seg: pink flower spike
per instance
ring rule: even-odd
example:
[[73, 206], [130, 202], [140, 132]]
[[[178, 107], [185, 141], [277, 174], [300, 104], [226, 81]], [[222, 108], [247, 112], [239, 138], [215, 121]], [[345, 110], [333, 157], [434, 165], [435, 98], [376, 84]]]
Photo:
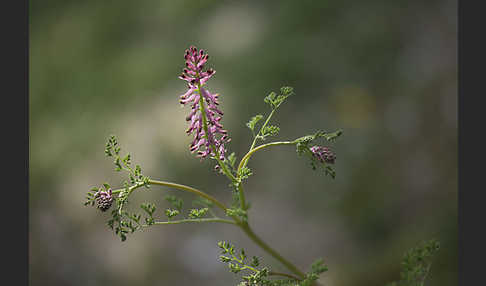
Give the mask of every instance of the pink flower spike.
[[[185, 67], [179, 78], [188, 82], [188, 91], [180, 96], [180, 103], [184, 105], [190, 104], [192, 110], [185, 119], [190, 123], [186, 133], [194, 135], [190, 148], [191, 152], [197, 152], [197, 157], [203, 159], [210, 155], [214, 157], [219, 153], [219, 157], [222, 161], [226, 152], [224, 144], [231, 140], [220, 122], [222, 120], [223, 112], [217, 108], [219, 104], [218, 100], [219, 94], [212, 94], [206, 88], [202, 87], [216, 72], [211, 68], [203, 72], [204, 67], [208, 60], [209, 56], [202, 50], [198, 51], [196, 47], [191, 46], [185, 52], [184, 56], [185, 62]], [[201, 110], [203, 110], [207, 120], [207, 130], [204, 130]], [[199, 99], [202, 96], [204, 100]], [[201, 100], [203, 105], [201, 107]]]

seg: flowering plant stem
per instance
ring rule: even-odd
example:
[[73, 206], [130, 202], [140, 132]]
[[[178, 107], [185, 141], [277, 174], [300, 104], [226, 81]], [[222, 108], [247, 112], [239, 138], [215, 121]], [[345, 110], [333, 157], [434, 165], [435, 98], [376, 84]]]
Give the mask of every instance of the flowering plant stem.
[[[232, 224], [236, 225], [242, 229], [248, 237], [258, 245], [265, 251], [284, 265], [293, 273], [301, 279], [306, 275], [294, 265], [283, 257], [275, 250], [265, 243], [261, 238], [256, 235], [247, 222], [242, 221], [235, 216], [232, 216], [233, 221], [219, 218], [193, 219], [188, 219], [164, 222], [155, 222], [154, 225], [161, 225], [176, 224], [192, 222], [216, 222]], [[204, 192], [189, 186], [170, 182], [149, 179], [148, 182], [151, 185], [157, 185], [169, 187], [180, 190], [189, 192], [209, 200], [221, 209], [226, 212], [227, 208], [224, 204], [212, 196]], [[274, 142], [279, 144], [273, 144], [271, 143], [259, 146], [245, 156], [247, 160], [252, 154], [264, 146], [289, 145], [290, 142]], [[136, 189], [145, 185], [141, 183], [133, 186], [129, 189], [130, 194]], [[111, 192], [115, 194], [119, 193], [125, 189], [118, 189]]]
[[[232, 216], [236, 224], [258, 245], [272, 256], [283, 264], [296, 275], [303, 279], [306, 275], [294, 265], [288, 261], [268, 245], [255, 234], [246, 221], [240, 220], [236, 216]], [[254, 148], [259, 135], [264, 129], [270, 120], [276, 109], [273, 109], [266, 121], [260, 129], [253, 141], [249, 151], [241, 161], [237, 170], [237, 174], [239, 174], [240, 170], [245, 166], [250, 156], [255, 152], [259, 150], [270, 146], [295, 144], [295, 142], [276, 142], [262, 145], [256, 148]], [[241, 179], [236, 177], [228, 170], [226, 165], [221, 161], [219, 152], [215, 145], [211, 143], [211, 147], [215, 154], [214, 158], [216, 159], [224, 174], [233, 182], [238, 182], [238, 190], [240, 203], [243, 210], [247, 210]], [[204, 97], [201, 90], [201, 83], [197, 82], [196, 85], [199, 96], [199, 107], [202, 118], [203, 128], [205, 132], [206, 141], [211, 142], [209, 137], [208, 126], [204, 102]], [[204, 197], [216, 203], [221, 208], [226, 211], [227, 208], [220, 202], [208, 195], [198, 190], [186, 186], [178, 185], [179, 189], [186, 190]], [[197, 70], [196, 77], [198, 78], [201, 76]], [[165, 181], [163, 185], [168, 185]]]
[[[329, 140], [341, 134], [320, 132], [291, 141], [274, 142], [258, 145], [259, 140], [264, 141], [270, 136], [276, 136], [281, 128], [275, 125], [268, 126], [274, 113], [286, 98], [293, 94], [293, 87], [282, 87], [279, 95], [272, 91], [263, 101], [271, 106], [271, 111], [257, 133], [255, 128], [264, 115], [259, 114], [255, 116], [246, 124], [253, 134], [252, 144], [235, 169], [236, 157], [234, 152], [228, 156], [225, 144], [232, 140], [221, 124], [223, 113], [218, 107], [219, 94], [210, 92], [204, 84], [216, 73], [213, 69], [203, 69], [209, 55], [192, 46], [185, 52], [185, 67], [179, 78], [187, 82], [188, 89], [180, 98], [179, 102], [184, 105], [191, 105], [191, 111], [185, 120], [190, 123], [186, 133], [194, 136], [189, 148], [192, 153], [197, 152], [197, 156], [202, 160], [208, 157], [217, 161], [215, 169], [229, 179], [234, 192], [233, 202], [228, 206], [214, 197], [198, 189], [180, 184], [152, 179], [142, 174], [140, 165], [131, 168], [131, 156], [120, 157], [120, 149], [116, 137], [111, 135], [106, 145], [105, 154], [109, 157], [114, 157], [115, 171], [127, 171], [130, 180], [124, 182], [124, 188], [112, 190], [108, 183], [103, 184], [103, 189], [95, 187], [87, 195], [86, 205], [96, 205], [102, 212], [106, 211], [115, 203], [116, 207], [112, 212], [112, 217], [107, 224], [125, 242], [127, 233], [132, 233], [138, 229], [156, 225], [168, 225], [201, 222], [214, 222], [237, 225], [254, 243], [286, 267], [291, 273], [270, 272], [267, 268], [258, 269], [258, 259], [255, 255], [250, 265], [245, 262], [246, 256], [242, 248], [238, 258], [234, 254], [234, 246], [229, 247], [226, 242], [217, 243], [224, 252], [232, 254], [233, 258], [222, 256], [222, 261], [227, 262], [232, 272], [237, 273], [243, 269], [254, 273], [241, 278], [252, 285], [269, 285], [268, 283], [279, 283], [285, 280], [267, 280], [267, 275], [281, 276], [302, 282], [302, 285], [317, 285], [318, 275], [328, 269], [321, 262], [313, 263], [310, 272], [304, 273], [259, 237], [249, 225], [248, 214], [249, 204], [246, 204], [243, 183], [253, 172], [246, 166], [254, 152], [273, 146], [286, 145], [297, 145], [297, 154], [309, 154], [314, 168], [319, 163], [329, 172], [333, 171], [331, 167], [323, 164], [334, 164], [335, 156], [327, 147], [307, 146], [310, 142], [318, 137], [324, 137]], [[173, 207], [165, 210], [167, 221], [155, 221], [153, 214], [157, 207], [153, 204], [145, 203], [140, 206], [145, 211], [144, 224], [142, 223], [140, 214], [129, 212], [123, 209], [132, 193], [143, 186], [149, 188], [153, 184], [191, 193], [203, 199], [195, 202], [205, 207], [198, 209], [192, 208], [187, 217], [182, 212], [182, 201], [174, 196], [165, 197]], [[214, 205], [223, 211], [226, 217], [218, 217], [211, 209]], [[171, 220], [181, 213], [184, 218]], [[208, 211], [213, 217], [204, 217]]]
[[[233, 244], [223, 241], [217, 242], [222, 251], [219, 260], [227, 264], [231, 272], [236, 273], [244, 270], [243, 282], [237, 285], [282, 285], [317, 286], [320, 274], [328, 270], [321, 258], [311, 264], [310, 271], [305, 273], [285, 258], [257, 235], [250, 226], [248, 215], [249, 204], [245, 202], [243, 181], [253, 174], [247, 165], [252, 155], [258, 151], [274, 146], [287, 145], [296, 146], [296, 152], [309, 158], [313, 170], [322, 167], [326, 175], [335, 178], [335, 172], [331, 165], [335, 163], [336, 155], [328, 146], [314, 145], [313, 141], [320, 138], [330, 142], [342, 135], [342, 129], [332, 132], [320, 131], [289, 141], [262, 143], [269, 137], [278, 135], [280, 126], [268, 124], [275, 112], [286, 98], [294, 94], [292, 87], [282, 86], [278, 94], [272, 91], [265, 97], [264, 102], [270, 105], [271, 111], [257, 133], [255, 129], [264, 116], [260, 114], [253, 116], [246, 124], [253, 136], [251, 146], [236, 167], [235, 151], [228, 156], [225, 144], [231, 141], [227, 130], [223, 128], [221, 121], [224, 113], [219, 109], [219, 94], [210, 92], [204, 85], [215, 74], [215, 70], [203, 68], [209, 57], [204, 51], [192, 46], [184, 52], [185, 67], [179, 78], [187, 82], [187, 91], [178, 98], [181, 105], [190, 105], [191, 110], [185, 121], [190, 122], [186, 134], [194, 136], [189, 150], [202, 160], [208, 157], [218, 162], [214, 169], [223, 174], [231, 181], [233, 200], [229, 206], [210, 195], [193, 187], [175, 183], [151, 179], [143, 174], [139, 164], [132, 168], [130, 152], [122, 158], [116, 136], [111, 135], [106, 145], [105, 155], [114, 159], [115, 171], [124, 171], [128, 173], [129, 181], [125, 180], [123, 184], [124, 188], [113, 190], [108, 183], [103, 183], [102, 187], [93, 187], [87, 194], [85, 205], [97, 206], [100, 211], [105, 212], [114, 206], [107, 224], [124, 242], [128, 233], [155, 225], [170, 225], [190, 223], [215, 222], [238, 226], [249, 238], [263, 250], [286, 267], [290, 273], [274, 272], [261, 265], [257, 256], [253, 256], [250, 260], [243, 249], [236, 251]], [[204, 207], [190, 209], [188, 214], [183, 213], [183, 201], [175, 196], [169, 195], [165, 198], [172, 206], [164, 210], [167, 221], [156, 221], [153, 215], [156, 210], [155, 204], [149, 203], [140, 204], [143, 214], [133, 213], [123, 208], [128, 202], [128, 197], [136, 190], [142, 187], [150, 188], [153, 184], [191, 193], [199, 197], [192, 205], [200, 205]], [[423, 285], [426, 276], [430, 269], [430, 257], [438, 248], [438, 244], [432, 241], [424, 246], [413, 250], [404, 258], [404, 270], [401, 274], [402, 280], [387, 285], [392, 286], [406, 284]], [[213, 211], [215, 206], [224, 212], [225, 217], [218, 217]], [[267, 276], [281, 276], [289, 279], [273, 278], [269, 280]], [[208, 212], [212, 217], [207, 217]]]

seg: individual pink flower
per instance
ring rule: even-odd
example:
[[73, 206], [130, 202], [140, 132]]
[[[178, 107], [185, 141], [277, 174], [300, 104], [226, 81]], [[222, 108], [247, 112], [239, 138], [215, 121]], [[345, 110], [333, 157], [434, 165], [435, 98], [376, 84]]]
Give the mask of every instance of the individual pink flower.
[[[231, 141], [220, 122], [224, 113], [218, 109], [218, 94], [213, 94], [203, 87], [206, 83], [216, 72], [212, 69], [203, 72], [204, 66], [208, 59], [208, 54], [205, 54], [203, 50], [198, 51], [196, 47], [192, 46], [185, 52], [185, 68], [179, 78], [187, 82], [188, 88], [187, 92], [180, 96], [180, 103], [184, 105], [191, 105], [191, 111], [186, 119], [190, 124], [185, 133], [194, 134], [194, 138], [190, 146], [190, 151], [198, 153], [197, 157], [206, 158], [208, 155], [215, 156], [219, 153], [219, 159], [223, 161], [226, 150], [224, 144]], [[207, 130], [204, 127], [204, 117], [206, 118]]]

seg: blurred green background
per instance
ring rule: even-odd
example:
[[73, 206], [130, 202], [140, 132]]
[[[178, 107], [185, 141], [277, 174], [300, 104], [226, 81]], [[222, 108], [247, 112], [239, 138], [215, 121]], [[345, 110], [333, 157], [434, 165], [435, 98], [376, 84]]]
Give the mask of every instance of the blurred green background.
[[[332, 131], [342, 127], [344, 134], [332, 147], [337, 154], [335, 181], [310, 169], [307, 159], [296, 156], [293, 147], [282, 146], [257, 154], [250, 163], [254, 173], [246, 185], [252, 225], [256, 233], [305, 271], [317, 257], [323, 257], [329, 268], [320, 281], [330, 286], [379, 285], [398, 279], [401, 256], [420, 241], [435, 238], [443, 245], [433, 264], [428, 285], [457, 285], [457, 48], [456, 1], [358, 1], [93, 1], [30, 0], [30, 184], [30, 220], [29, 267], [30, 285], [236, 285], [237, 280], [217, 258], [220, 254], [216, 244], [219, 240], [227, 240], [245, 248], [250, 255], [258, 255], [277, 271], [284, 268], [254, 245], [239, 229], [226, 225], [210, 224], [159, 226], [131, 235], [123, 244], [104, 224], [108, 215], [83, 205], [86, 191], [106, 181], [118, 187], [124, 177], [114, 172], [112, 162], [104, 156], [104, 145], [109, 134], [117, 134], [123, 150], [131, 152], [134, 163], [140, 163], [145, 174], [153, 178], [195, 186], [227, 202], [232, 198], [224, 177], [213, 172], [208, 161], [202, 163], [187, 151], [191, 138], [185, 135], [187, 108], [179, 107], [178, 96], [185, 91], [185, 83], [177, 78], [184, 66], [183, 51], [192, 44], [210, 53], [209, 65], [218, 72], [208, 84], [211, 90], [219, 93], [224, 116], [223, 123], [233, 140], [227, 147], [241, 158], [249, 146], [251, 138], [245, 124], [252, 115], [269, 112], [262, 99], [271, 91], [286, 85], [294, 86], [296, 95], [288, 99], [274, 118], [282, 128], [277, 140], [293, 139], [323, 129]], [[155, 186], [151, 192], [135, 195], [135, 200], [156, 200], [164, 207], [163, 195], [178, 193]]]

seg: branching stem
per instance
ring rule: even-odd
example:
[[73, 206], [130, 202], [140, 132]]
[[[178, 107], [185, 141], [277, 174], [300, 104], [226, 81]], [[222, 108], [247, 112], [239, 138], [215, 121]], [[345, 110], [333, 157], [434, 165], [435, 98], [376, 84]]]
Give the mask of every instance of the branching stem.
[[221, 209], [226, 212], [227, 208], [224, 204], [212, 196], [204, 192], [199, 190], [192, 187], [187, 186], [175, 183], [168, 182], [155, 180], [149, 180], [149, 184], [156, 185], [166, 186], [185, 191], [192, 193], [209, 200], [214, 203]]
[[[164, 225], [197, 222], [217, 222], [237, 225], [244, 231], [247, 236], [265, 251], [289, 269], [294, 275], [274, 272], [270, 275], [278, 275], [300, 280], [305, 278], [305, 274], [294, 265], [283, 257], [256, 235], [250, 227], [247, 222], [242, 221], [234, 216], [230, 216], [234, 221], [218, 218], [185, 219], [180, 220], [161, 222], [155, 222], [154, 225]], [[147, 184], [164, 186], [180, 190], [189, 192], [204, 198], [212, 202], [226, 213], [227, 207], [221, 202], [212, 196], [204, 192], [189, 186], [175, 183], [149, 179]], [[249, 152], [242, 158], [238, 167], [238, 171], [242, 169], [245, 166], [249, 159], [255, 152], [268, 147], [282, 145], [293, 145], [297, 143], [294, 141], [283, 141], [279, 142], [274, 142], [261, 145], [255, 148], [251, 148]], [[225, 173], [232, 181], [237, 179], [227, 170], [225, 165], [217, 158], [218, 162]], [[244, 200], [243, 189], [240, 182], [239, 187], [240, 199], [244, 209]], [[140, 183], [133, 186], [128, 189], [129, 193], [133, 192], [136, 189], [144, 186], [144, 183]], [[118, 189], [113, 191], [113, 194], [119, 193], [126, 189]]]
[[[180, 190], [186, 191], [192, 193], [209, 200], [225, 212], [226, 212], [227, 208], [224, 204], [212, 196], [204, 192], [189, 186], [184, 185], [175, 183], [156, 180], [149, 179], [148, 182], [151, 185], [157, 185], [169, 187]], [[129, 192], [131, 192], [136, 189], [141, 187], [145, 185], [143, 183], [139, 183], [139, 184], [133, 186], [129, 188]], [[126, 190], [124, 189], [117, 189], [112, 192], [113, 194], [120, 193], [120, 192]]]
[[260, 150], [266, 148], [273, 146], [284, 145], [294, 145], [298, 142], [294, 141], [278, 141], [280, 142], [275, 142], [264, 144], [252, 149], [242, 158], [238, 167], [238, 171], [244, 167], [245, 167], [249, 159], [255, 152]]
[[[183, 223], [190, 222], [218, 222], [238, 225], [252, 240], [264, 250], [284, 265], [296, 275], [302, 278], [304, 277], [304, 273], [291, 263], [284, 258], [277, 252], [269, 246], [255, 234], [248, 224], [239, 220], [238, 218], [232, 217], [234, 221], [217, 218], [192, 219], [164, 222], [157, 222], [154, 224], [162, 225]], [[227, 208], [225, 205], [215, 198], [195, 188], [180, 184], [150, 179], [148, 182], [151, 185], [157, 185], [169, 187], [184, 191], [186, 191], [207, 199], [211, 201], [221, 209], [226, 212]], [[141, 183], [134, 186], [130, 187], [129, 191], [131, 192], [138, 188], [139, 188], [145, 185]], [[118, 189], [111, 192], [114, 194], [119, 193], [126, 189]]]
[[[258, 138], [270, 120], [274, 113], [276, 109], [272, 109], [271, 113], [270, 113], [265, 122], [261, 127], [257, 133], [256, 135], [252, 132], [254, 134], [254, 138], [249, 151], [250, 152], [252, 151], [258, 139]], [[238, 186], [239, 199], [241, 208], [246, 211], [246, 205], [243, 187], [241, 183], [241, 181]], [[239, 174], [240, 170], [244, 167], [246, 166], [248, 157], [244, 160], [242, 159], [239, 165], [237, 170], [237, 174]]]
[[[254, 139], [250, 147], [250, 149], [249, 151], [253, 150], [254, 147], [258, 139], [258, 137], [262, 132], [266, 126], [269, 122], [271, 118], [276, 110], [277, 109], [272, 109], [271, 113], [270, 113], [265, 122], [261, 127], [260, 129], [254, 138]], [[245, 167], [247, 163], [246, 164], [246, 160], [244, 161], [243, 160], [240, 162], [245, 162], [243, 163], [243, 167]], [[239, 167], [238, 170], [240, 169]], [[240, 164], [241, 166], [241, 163]]]

